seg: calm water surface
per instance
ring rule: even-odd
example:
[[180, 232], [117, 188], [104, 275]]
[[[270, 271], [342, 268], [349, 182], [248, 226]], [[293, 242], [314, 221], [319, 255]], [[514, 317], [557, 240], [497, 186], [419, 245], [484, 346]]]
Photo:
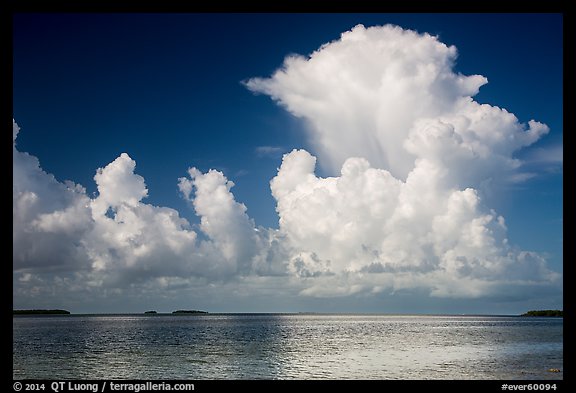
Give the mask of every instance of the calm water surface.
[[563, 379], [563, 373], [548, 372], [552, 368], [563, 370], [563, 319], [483, 316], [430, 316], [266, 314], [262, 315], [211, 314], [185, 316], [165, 315], [13, 316], [13, 379], [48, 379], [451, 379]]

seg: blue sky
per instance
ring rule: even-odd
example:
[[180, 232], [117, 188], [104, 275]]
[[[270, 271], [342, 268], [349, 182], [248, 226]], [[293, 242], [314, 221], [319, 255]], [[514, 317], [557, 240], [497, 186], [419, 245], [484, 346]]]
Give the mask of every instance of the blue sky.
[[[227, 247], [224, 238], [202, 225], [201, 216], [211, 223], [224, 219], [222, 228], [250, 225], [273, 236], [290, 239], [283, 262], [293, 261], [273, 275], [277, 278], [290, 272], [294, 281], [304, 272], [288, 268], [326, 260], [318, 275], [337, 275], [354, 268], [350, 266], [329, 270], [329, 257], [339, 246], [319, 250], [297, 238], [298, 227], [294, 210], [275, 211], [283, 190], [271, 194], [270, 181], [277, 176], [285, 154], [301, 148], [316, 158], [316, 178], [338, 177], [347, 146], [330, 147], [340, 141], [318, 142], [332, 135], [321, 126], [338, 122], [338, 116], [311, 113], [291, 101], [292, 85], [271, 77], [289, 55], [307, 56], [361, 23], [366, 28], [391, 24], [437, 37], [437, 41], [457, 48], [455, 64], [449, 68], [456, 75], [481, 75], [488, 79], [472, 100], [513, 113], [525, 129], [532, 118], [550, 128], [533, 142], [514, 148], [509, 157], [523, 162], [502, 181], [492, 172], [481, 172], [478, 184], [459, 173], [455, 188], [462, 192], [469, 181], [478, 192], [482, 212], [505, 218], [506, 233], [500, 237], [518, 253], [533, 252], [534, 264], [560, 275], [540, 282], [539, 299], [523, 298], [530, 278], [516, 290], [492, 289], [493, 279], [475, 293], [462, 295], [452, 288], [430, 295], [444, 284], [400, 284], [392, 278], [381, 278], [386, 284], [369, 283], [363, 290], [339, 293], [311, 290], [333, 284], [315, 284], [310, 277], [265, 299], [268, 273], [241, 272], [239, 259], [233, 272], [201, 274], [198, 282], [189, 278], [195, 274], [176, 269], [169, 273], [147, 267], [145, 280], [134, 271], [112, 272], [114, 253], [102, 256], [92, 228], [86, 230], [91, 240], [55, 236], [55, 229], [34, 232], [23, 228], [41, 216], [66, 208], [62, 202], [24, 215], [28, 221], [15, 221], [14, 231], [31, 237], [22, 244], [32, 244], [47, 232], [58, 241], [81, 244], [87, 251], [78, 264], [33, 260], [34, 255], [16, 256], [20, 244], [15, 239], [14, 276], [14, 306], [23, 308], [40, 302], [79, 311], [101, 311], [115, 306], [116, 311], [139, 311], [145, 304], [169, 310], [187, 306], [215, 311], [297, 311], [305, 309], [335, 311], [422, 312], [429, 309], [441, 312], [521, 312], [526, 307], [562, 308], [563, 235], [562, 168], [563, 125], [562, 120], [563, 27], [561, 14], [98, 14], [19, 14], [13, 16], [13, 117], [19, 128], [15, 148], [38, 158], [42, 173], [53, 174], [58, 183], [69, 180], [86, 188], [83, 196], [95, 201], [100, 194], [93, 175], [113, 162], [131, 167], [129, 160], [115, 161], [123, 152], [135, 163], [134, 173], [144, 179], [147, 195], [133, 209], [146, 205], [171, 208], [190, 224], [182, 227], [212, 248]], [[214, 168], [235, 185], [228, 189], [234, 200], [229, 207], [240, 221], [229, 223], [213, 210], [228, 211], [220, 205], [197, 207], [200, 180], [206, 180], [209, 205], [209, 180], [226, 182], [206, 175]], [[367, 153], [366, 157], [374, 169], [391, 170], [393, 176], [404, 182], [406, 173], [380, 165]], [[14, 170], [14, 214], [28, 183], [20, 186]], [[116, 195], [108, 197], [109, 208], [119, 216], [121, 202]], [[169, 296], [155, 286], [158, 281], [169, 280]], [[332, 97], [331, 84], [311, 96]], [[83, 281], [95, 282], [86, 293], [81, 287]], [[201, 293], [210, 293], [211, 301], [200, 301]], [[197, 168], [199, 174], [186, 176], [190, 167]], [[287, 75], [298, 83], [297, 69]], [[258, 245], [245, 256], [253, 259]], [[106, 278], [95, 278], [95, 272], [105, 272]], [[279, 215], [285, 217], [286, 226], [279, 225]], [[384, 249], [374, 245], [374, 251], [384, 255]], [[319, 242], [332, 236], [322, 232]], [[53, 296], [39, 298], [45, 290]], [[416, 87], [408, 94], [420, 95]], [[192, 191], [186, 196], [186, 183]]]

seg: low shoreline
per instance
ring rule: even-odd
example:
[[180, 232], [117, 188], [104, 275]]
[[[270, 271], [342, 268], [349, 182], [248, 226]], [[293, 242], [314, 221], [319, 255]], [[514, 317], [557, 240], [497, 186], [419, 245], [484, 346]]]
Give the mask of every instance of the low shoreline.
[[13, 315], [68, 315], [72, 314], [69, 311], [60, 309], [21, 309], [19, 310], [13, 310]]

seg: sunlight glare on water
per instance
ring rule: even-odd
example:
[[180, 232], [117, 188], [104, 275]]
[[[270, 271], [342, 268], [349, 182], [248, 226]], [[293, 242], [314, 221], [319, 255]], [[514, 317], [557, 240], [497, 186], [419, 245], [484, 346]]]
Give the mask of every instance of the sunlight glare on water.
[[20, 379], [344, 379], [562, 379], [564, 374], [548, 372], [552, 368], [563, 369], [563, 319], [483, 316], [450, 316], [279, 314], [209, 314], [184, 316], [165, 315], [63, 316], [30, 316], [13, 318], [13, 379]]

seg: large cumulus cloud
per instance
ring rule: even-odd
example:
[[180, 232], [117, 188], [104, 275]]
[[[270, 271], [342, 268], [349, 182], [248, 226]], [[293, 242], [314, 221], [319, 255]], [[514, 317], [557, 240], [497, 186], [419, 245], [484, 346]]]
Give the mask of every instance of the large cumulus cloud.
[[483, 207], [477, 192], [471, 188], [462, 189], [446, 188], [442, 179], [446, 171], [432, 165], [418, 165], [408, 176], [406, 182], [394, 178], [387, 170], [372, 168], [365, 158], [349, 158], [344, 164], [339, 177], [319, 178], [314, 173], [316, 158], [303, 150], [295, 150], [285, 156], [277, 175], [271, 182], [272, 193], [278, 202], [277, 209], [280, 219], [280, 230], [286, 237], [291, 249], [300, 256], [290, 260], [290, 271], [305, 278], [314, 276], [331, 278], [310, 281], [305, 293], [328, 296], [344, 292], [395, 290], [409, 288], [425, 288], [434, 296], [474, 297], [488, 295], [497, 287], [511, 287], [518, 284], [555, 282], [560, 276], [547, 268], [544, 258], [536, 253], [518, 250], [509, 244], [506, 236], [507, 230], [504, 218], [493, 211]]
[[13, 176], [13, 264], [17, 287], [24, 294], [27, 288], [50, 293], [57, 288], [64, 290], [113, 290], [119, 292], [130, 286], [138, 285], [144, 288], [156, 285], [161, 288], [175, 282], [185, 284], [197, 279], [214, 282], [224, 281], [239, 274], [250, 273], [252, 256], [256, 255], [256, 232], [252, 222], [246, 215], [244, 206], [236, 202], [229, 190], [232, 184], [220, 172], [212, 171], [202, 174], [194, 169], [189, 170], [194, 182], [184, 178], [180, 179], [180, 187], [188, 199], [194, 186], [195, 191], [192, 201], [201, 222], [201, 234], [196, 233], [188, 222], [174, 209], [147, 204], [143, 201], [148, 194], [144, 178], [135, 173], [136, 162], [125, 152], [103, 168], [98, 168], [94, 177], [98, 191], [95, 197], [88, 197], [84, 188], [71, 182], [60, 182], [41, 168], [36, 157], [16, 150], [16, 138], [20, 128], [14, 121]]
[[[125, 152], [94, 174], [98, 195], [90, 197], [81, 185], [59, 181], [43, 170], [35, 157], [16, 149], [19, 127], [13, 122], [13, 211], [15, 295], [36, 297], [50, 291], [108, 293], [121, 294], [129, 290], [158, 293], [214, 293], [215, 284], [227, 292], [228, 299], [242, 293], [328, 297], [355, 294], [369, 295], [409, 291], [435, 297], [475, 298], [526, 293], [558, 284], [561, 276], [548, 268], [544, 256], [509, 244], [505, 219], [486, 204], [482, 190], [493, 183], [518, 181], [527, 177], [515, 153], [546, 135], [549, 127], [531, 119], [526, 125], [504, 109], [474, 101], [473, 97], [487, 80], [481, 75], [466, 76], [453, 71], [457, 51], [431, 36], [389, 25], [369, 28], [359, 25], [308, 56], [288, 56], [281, 68], [268, 78], [254, 78], [243, 82], [252, 91], [267, 94], [294, 115], [304, 120], [314, 152], [297, 149], [285, 155], [269, 187], [277, 203], [278, 229], [259, 227], [248, 215], [246, 206], [233, 197], [233, 184], [220, 170], [203, 173], [194, 167], [176, 185], [201, 221], [196, 231], [176, 210], [145, 203], [148, 192], [145, 181], [136, 171], [136, 162]], [[316, 176], [317, 164], [322, 165], [332, 177]]]
[[[472, 98], [488, 80], [480, 75], [465, 76], [453, 70], [457, 54], [456, 47], [445, 45], [435, 37], [390, 25], [366, 28], [360, 25], [344, 33], [339, 40], [324, 45], [309, 56], [287, 56], [283, 66], [269, 78], [251, 78], [244, 84], [253, 91], [269, 95], [294, 115], [307, 121], [309, 135], [322, 164], [335, 175], [349, 157], [365, 157], [374, 167], [387, 169], [397, 178], [405, 180], [419, 158], [437, 161], [452, 168], [451, 178], [458, 184], [466, 182], [472, 187], [487, 176], [508, 175], [508, 171], [516, 169], [519, 163], [511, 157], [513, 152], [534, 142], [549, 130], [546, 126], [531, 120], [526, 127], [512, 114], [501, 108], [475, 102]], [[465, 173], [459, 173], [457, 169], [462, 162], [466, 163]]]
[[[339, 282], [338, 289], [364, 290], [423, 286], [437, 296], [482, 296], [493, 290], [493, 285], [523, 282], [552, 282], [559, 276], [547, 269], [543, 256], [515, 249], [508, 243], [505, 219], [483, 204], [482, 191], [494, 183], [516, 181], [523, 178], [520, 161], [513, 154], [535, 142], [549, 131], [547, 126], [532, 119], [525, 125], [505, 109], [474, 101], [473, 97], [487, 80], [481, 75], [465, 76], [453, 71], [457, 51], [427, 34], [421, 34], [392, 25], [368, 28], [358, 25], [338, 40], [324, 45], [309, 56], [288, 56], [282, 67], [269, 78], [253, 78], [244, 83], [250, 90], [268, 95], [293, 114], [305, 120], [310, 138], [322, 164], [337, 177], [319, 178], [314, 175], [316, 158], [301, 149], [286, 155], [277, 175], [270, 184], [276, 200], [281, 229], [294, 249], [314, 257], [299, 258], [297, 271], [345, 274], [350, 284]], [[335, 285], [320, 286], [317, 291], [328, 294]], [[369, 274], [380, 278], [359, 279]], [[306, 291], [313, 292], [320, 280]]]

